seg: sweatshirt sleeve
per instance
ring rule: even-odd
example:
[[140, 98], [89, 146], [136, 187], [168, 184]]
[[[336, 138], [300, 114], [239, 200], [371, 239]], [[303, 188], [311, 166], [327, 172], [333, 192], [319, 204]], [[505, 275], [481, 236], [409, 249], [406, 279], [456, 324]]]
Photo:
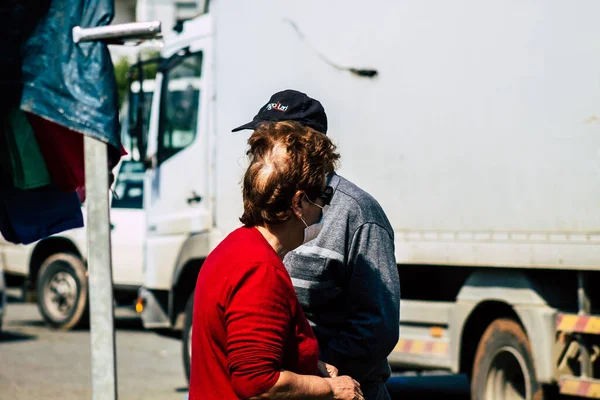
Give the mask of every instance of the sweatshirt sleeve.
[[265, 264], [257, 264], [246, 268], [228, 295], [225, 305], [224, 314], [227, 338], [227, 360], [233, 388], [237, 396], [243, 399], [261, 394], [269, 390], [278, 380], [283, 361], [284, 347], [289, 334], [293, 312], [292, 299], [294, 295], [292, 284], [285, 279], [284, 272], [271, 265]]
[[397, 267], [395, 259], [393, 238], [386, 229], [375, 223], [367, 223], [358, 228], [352, 238], [348, 264], [352, 269], [348, 290], [351, 295], [348, 301], [349, 318], [343, 329], [328, 344], [327, 349], [322, 350], [327, 356], [328, 361], [341, 365], [350, 366], [349, 370], [343, 371], [359, 381], [370, 373], [371, 360], [379, 360], [388, 356], [398, 341], [399, 331], [399, 315], [400, 287]]

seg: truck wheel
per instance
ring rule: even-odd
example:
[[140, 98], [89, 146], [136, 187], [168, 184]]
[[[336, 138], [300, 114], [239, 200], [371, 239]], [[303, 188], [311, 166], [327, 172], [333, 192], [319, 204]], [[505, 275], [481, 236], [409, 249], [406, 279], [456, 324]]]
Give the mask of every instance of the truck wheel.
[[37, 284], [38, 306], [40, 312], [47, 323], [54, 327], [66, 330], [89, 323], [88, 310], [88, 284], [86, 274], [86, 269], [81, 259], [72, 254], [64, 253], [58, 253], [47, 258], [43, 263], [38, 274]]
[[511, 400], [515, 399], [532, 400], [544, 400], [542, 385], [537, 382], [529, 340], [522, 328], [518, 323], [510, 319], [497, 319], [486, 329], [478, 345], [473, 366], [471, 393], [472, 400]]
[[184, 327], [182, 337], [182, 350], [184, 367], [186, 376], [189, 384], [190, 378], [191, 363], [192, 329], [193, 312], [194, 298], [194, 292], [192, 292], [187, 302], [185, 309], [185, 314]]

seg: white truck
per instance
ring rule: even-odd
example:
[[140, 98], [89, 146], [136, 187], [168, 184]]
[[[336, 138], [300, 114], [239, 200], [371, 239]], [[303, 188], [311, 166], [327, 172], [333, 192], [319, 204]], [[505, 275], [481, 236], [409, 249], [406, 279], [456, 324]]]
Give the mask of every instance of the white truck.
[[211, 2], [210, 13], [184, 23], [183, 31], [164, 46], [151, 113], [144, 192], [147, 228], [144, 286], [138, 299], [145, 327], [183, 330], [183, 359], [188, 370], [193, 290], [204, 259], [227, 233], [238, 227], [242, 208], [240, 180], [245, 167], [246, 132], [232, 134], [230, 129], [248, 121], [273, 92], [292, 87], [322, 101], [330, 118], [329, 132], [343, 156], [340, 173], [372, 194], [382, 205], [395, 229], [395, 250], [402, 290], [400, 340], [389, 360], [394, 367], [446, 370], [469, 375], [473, 400], [544, 399], [548, 388], [567, 394], [600, 398], [600, 298], [593, 289], [600, 271], [600, 50], [600, 2], [589, 0], [574, 2], [438, 1], [306, 1], [302, 2], [219, 0]]
[[[71, 329], [88, 323], [88, 287], [86, 259], [87, 251], [87, 239], [85, 227], [67, 231], [27, 245], [17, 245], [6, 241], [0, 235], [0, 274], [3, 266], [8, 286], [22, 288], [26, 301], [37, 301], [39, 311], [46, 322], [51, 326], [63, 329]], [[143, 167], [140, 162], [124, 158], [117, 167], [111, 210], [111, 228], [114, 292], [116, 304], [134, 306], [143, 278], [143, 265], [145, 225], [145, 217], [143, 209]], [[2, 313], [3, 293], [2, 280], [0, 276], [0, 318]]]

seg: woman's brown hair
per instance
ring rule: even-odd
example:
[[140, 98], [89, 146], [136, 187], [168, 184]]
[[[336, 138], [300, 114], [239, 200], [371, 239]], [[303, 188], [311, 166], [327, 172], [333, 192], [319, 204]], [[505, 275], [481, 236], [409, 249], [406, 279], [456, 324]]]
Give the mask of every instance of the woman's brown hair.
[[334, 172], [340, 157], [333, 142], [324, 134], [293, 121], [284, 121], [260, 124], [248, 140], [249, 148], [247, 153], [250, 163], [243, 180], [243, 192], [244, 212], [240, 220], [246, 226], [274, 225], [289, 220], [292, 216], [291, 203], [296, 192], [302, 190], [313, 201], [318, 197], [322, 189], [325, 175]]

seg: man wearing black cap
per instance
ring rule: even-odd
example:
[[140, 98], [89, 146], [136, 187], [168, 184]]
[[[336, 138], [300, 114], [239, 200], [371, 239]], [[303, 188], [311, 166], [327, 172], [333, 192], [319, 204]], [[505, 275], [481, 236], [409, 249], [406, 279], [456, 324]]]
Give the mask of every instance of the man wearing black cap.
[[[394, 237], [393, 230], [382, 208], [372, 196], [336, 173], [328, 178], [328, 184], [334, 191], [330, 206], [324, 217], [322, 230], [317, 238], [291, 252], [285, 257], [284, 262], [304, 311], [311, 324], [319, 342], [321, 353], [321, 360], [337, 367], [341, 375], [349, 375], [360, 382], [365, 399], [370, 400], [390, 399], [384, 384], [391, 374], [387, 358], [398, 341], [400, 288], [394, 252]], [[327, 117], [320, 102], [294, 90], [286, 90], [274, 94], [266, 105], [262, 107], [252, 121], [233, 130], [254, 129], [262, 122], [295, 121], [323, 133], [327, 133]]]

